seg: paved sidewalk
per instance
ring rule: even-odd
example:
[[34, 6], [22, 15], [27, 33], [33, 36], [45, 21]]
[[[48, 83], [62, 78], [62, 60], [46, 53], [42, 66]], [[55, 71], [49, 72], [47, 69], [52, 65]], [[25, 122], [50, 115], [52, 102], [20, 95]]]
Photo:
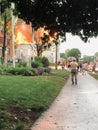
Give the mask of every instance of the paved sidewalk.
[[86, 76], [79, 73], [78, 76], [78, 85], [71, 85], [71, 79], [69, 79], [67, 83], [63, 88], [58, 96], [48, 110], [42, 114], [42, 115], [36, 122], [31, 129], [32, 130], [98, 130], [98, 81], [93, 78], [87, 74]]

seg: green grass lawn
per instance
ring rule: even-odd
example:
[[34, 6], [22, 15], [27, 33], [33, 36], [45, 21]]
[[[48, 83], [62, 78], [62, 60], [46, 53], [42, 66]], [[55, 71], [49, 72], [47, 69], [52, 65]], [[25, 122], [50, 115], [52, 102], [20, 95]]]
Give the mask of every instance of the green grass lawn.
[[56, 97], [65, 83], [69, 76], [69, 72], [60, 70], [53, 70], [51, 75], [45, 76], [36, 76], [32, 77], [20, 76], [16, 76], [0, 75], [0, 130], [27, 130], [40, 115], [43, 111], [47, 109]]

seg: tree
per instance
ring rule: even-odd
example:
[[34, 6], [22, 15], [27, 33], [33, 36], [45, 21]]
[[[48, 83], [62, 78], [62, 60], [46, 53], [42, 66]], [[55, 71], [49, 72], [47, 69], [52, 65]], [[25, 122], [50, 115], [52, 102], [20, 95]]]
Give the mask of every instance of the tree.
[[79, 61], [79, 56], [81, 56], [81, 53], [79, 49], [75, 48], [74, 48], [70, 50], [69, 50], [67, 54], [68, 57], [74, 57], [78, 60], [76, 61]]
[[84, 56], [83, 59], [83, 63], [87, 63], [95, 61], [94, 60], [94, 56]]
[[67, 60], [68, 57], [68, 52], [71, 50], [68, 49], [66, 50], [65, 51], [65, 56]]
[[55, 32], [58, 32], [60, 36], [65, 36], [66, 31], [67, 32], [70, 32], [75, 35], [79, 35], [80, 36], [82, 40], [87, 41], [89, 37], [96, 36], [98, 35], [98, 1], [96, 0], [48, 0], [50, 1], [44, 0], [16, 0], [18, 1], [10, 0], [0, 0], [3, 1], [15, 2], [15, 7], [14, 14], [17, 14], [19, 18], [21, 18], [27, 22], [27, 23], [31, 22], [33, 27], [37, 28], [45, 26], [47, 28], [51, 30], [51, 34]]
[[66, 59], [65, 54], [66, 53], [60, 53], [60, 57]]
[[12, 0], [1, 0], [1, 2], [0, 3], [13, 2], [15, 3], [15, 7], [14, 14], [21, 18], [28, 23], [32, 23], [32, 28], [33, 26], [36, 30], [37, 29], [40, 27], [46, 27], [44, 28], [50, 30], [50, 35], [52, 35], [56, 32], [58, 32], [58, 35], [65, 37], [65, 36], [67, 32], [71, 32], [73, 35], [77, 35], [85, 42], [87, 42], [88, 38], [91, 37], [95, 36], [95, 38], [98, 34], [98, 1], [96, 0], [48, 0], [50, 1], [44, 0], [16, 0], [18, 1]]
[[37, 56], [41, 56], [43, 51], [44, 51], [49, 48], [50, 48], [51, 44], [50, 42], [49, 44], [49, 35], [44, 33], [42, 37], [39, 39], [41, 39], [41, 43], [35, 43], [36, 46]]
[[97, 52], [93, 55], [96, 57], [98, 57], [98, 52]]
[[2, 63], [6, 62], [5, 61], [5, 57], [6, 45], [7, 47], [6, 43], [7, 37], [6, 38], [7, 34], [7, 24], [9, 20], [10, 19], [11, 19], [10, 15], [10, 11], [9, 6], [10, 8], [10, 3], [3, 0], [2, 0], [2, 4], [0, 6], [1, 10], [0, 11], [1, 11], [2, 19], [0, 19], [4, 21], [2, 23], [4, 24], [2, 24], [4, 32], [4, 37], [2, 51], [2, 59], [3, 57]]

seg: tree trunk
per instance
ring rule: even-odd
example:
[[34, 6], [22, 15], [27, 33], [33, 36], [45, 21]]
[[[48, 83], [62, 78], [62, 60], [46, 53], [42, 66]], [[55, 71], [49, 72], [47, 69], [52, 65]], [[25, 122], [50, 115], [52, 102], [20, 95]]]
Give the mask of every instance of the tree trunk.
[[42, 46], [38, 44], [36, 44], [36, 48], [37, 54], [38, 57], [42, 55]]
[[2, 64], [5, 63], [5, 57], [6, 45], [6, 40], [7, 36], [6, 38], [7, 33], [7, 29], [6, 28], [7, 24], [6, 13], [5, 11], [4, 20], [4, 37], [2, 50]]

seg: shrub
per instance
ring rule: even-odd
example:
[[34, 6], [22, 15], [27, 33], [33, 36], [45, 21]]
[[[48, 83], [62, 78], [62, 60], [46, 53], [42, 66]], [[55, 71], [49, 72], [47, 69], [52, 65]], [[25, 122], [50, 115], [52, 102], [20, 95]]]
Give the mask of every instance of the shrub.
[[45, 67], [44, 72], [50, 74], [51, 70], [51, 68], [46, 68]]
[[8, 68], [6, 72], [9, 74], [11, 74], [16, 75], [16, 71], [17, 73], [16, 68], [11, 67], [9, 68]]
[[1, 66], [0, 67], [0, 74], [3, 74], [1, 75], [6, 74], [7, 66], [3, 65]]
[[41, 57], [35, 57], [35, 61], [40, 62], [38, 63], [42, 63], [42, 58], [44, 57], [39, 56]]
[[23, 75], [26, 76], [33, 76], [37, 75], [37, 71], [34, 69], [32, 68], [28, 68], [24, 70]]
[[26, 67], [27, 66], [27, 62], [20, 62], [16, 65], [19, 67]]
[[8, 68], [7, 73], [9, 74], [18, 75], [31, 76], [37, 75], [37, 71], [35, 69], [27, 67], [19, 67], [21, 68], [17, 67], [15, 68], [11, 67], [13, 68]]
[[42, 61], [43, 67], [48, 67], [49, 66], [49, 62], [48, 58], [44, 57], [43, 56]]
[[42, 65], [40, 62], [36, 61], [32, 61], [31, 64], [32, 67], [35, 68], [41, 67]]
[[31, 65], [33, 68], [44, 67], [48, 67], [49, 66], [49, 62], [48, 58], [44, 57], [35, 57], [35, 61], [33, 61], [32, 60]]
[[37, 68], [38, 75], [43, 75], [44, 73], [44, 69], [42, 68]]

